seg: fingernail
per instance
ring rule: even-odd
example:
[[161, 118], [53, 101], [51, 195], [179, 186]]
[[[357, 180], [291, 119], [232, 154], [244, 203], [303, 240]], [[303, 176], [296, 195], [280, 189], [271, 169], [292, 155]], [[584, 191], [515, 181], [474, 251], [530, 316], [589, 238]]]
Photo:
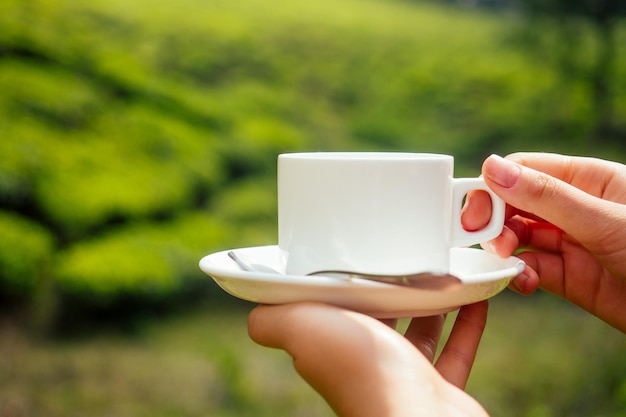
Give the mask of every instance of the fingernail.
[[481, 242], [481, 247], [488, 252], [492, 253], [496, 253], [496, 250], [494, 245], [492, 241]]
[[526, 272], [526, 271], [521, 272], [518, 276], [514, 278], [513, 282], [516, 287], [520, 293], [524, 294], [528, 294], [529, 292], [527, 286], [527, 282], [529, 278], [529, 276]]
[[485, 175], [488, 179], [505, 188], [509, 188], [513, 186], [518, 179], [522, 169], [516, 164], [497, 155], [491, 155], [485, 162]]

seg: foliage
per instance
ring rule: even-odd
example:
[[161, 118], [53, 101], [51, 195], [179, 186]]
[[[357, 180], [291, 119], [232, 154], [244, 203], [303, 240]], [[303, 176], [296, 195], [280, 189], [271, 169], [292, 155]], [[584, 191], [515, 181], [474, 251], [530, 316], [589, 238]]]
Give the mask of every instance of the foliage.
[[83, 241], [74, 245], [59, 256], [58, 260], [57, 279], [60, 285], [68, 291], [82, 295], [86, 293], [105, 299], [117, 293], [136, 293], [148, 297], [165, 296], [180, 288], [185, 282], [195, 276], [197, 261], [207, 251], [206, 242], [230, 242], [235, 231], [227, 225], [221, 224], [200, 213], [187, 215], [160, 227], [149, 224], [130, 225], [99, 237], [92, 241]]
[[14, 295], [27, 293], [35, 288], [39, 276], [45, 273], [43, 269], [52, 256], [53, 238], [49, 232], [39, 225], [14, 214], [0, 211], [0, 284], [5, 291]]
[[[583, 0], [575, 1], [554, 0], [548, 1], [522, 0], [522, 7], [534, 22], [533, 27], [542, 27], [544, 32], [556, 32], [564, 42], [552, 48], [563, 73], [569, 80], [581, 77], [591, 90], [593, 119], [596, 141], [601, 142], [615, 141], [623, 137], [625, 127], [620, 119], [614, 115], [615, 100], [613, 96], [616, 90], [614, 86], [619, 79], [618, 66], [620, 50], [619, 46], [619, 19], [626, 16], [626, 5], [618, 0], [603, 0], [592, 2]], [[575, 48], [580, 47], [580, 37], [575, 35], [582, 31], [587, 33], [583, 41], [592, 40], [593, 58], [579, 62], [574, 58], [577, 54]]]
[[[486, 154], [535, 149], [621, 158], [622, 149], [618, 142], [600, 148], [589, 141], [594, 129], [591, 92], [582, 77], [564, 80], [549, 61], [518, 49], [511, 31], [516, 18], [423, 3], [375, 0], [324, 0], [309, 2], [243, 0], [234, 2], [192, 0], [147, 2], [52, 0], [8, 1], [0, 6], [0, 146], [0, 205], [5, 242], [0, 253], [0, 292], [7, 293], [17, 286], [23, 295], [45, 274], [61, 294], [76, 294], [88, 302], [105, 303], [130, 294], [156, 300], [174, 296], [209, 280], [198, 271], [197, 262], [202, 255], [226, 247], [275, 243], [275, 162], [278, 153], [308, 150], [366, 150], [429, 151], [455, 154], [458, 175], [475, 175]], [[626, 111], [626, 77], [620, 77], [614, 86], [615, 119]], [[624, 72], [624, 54], [620, 54], [617, 69]], [[578, 59], [593, 62], [587, 52]]]

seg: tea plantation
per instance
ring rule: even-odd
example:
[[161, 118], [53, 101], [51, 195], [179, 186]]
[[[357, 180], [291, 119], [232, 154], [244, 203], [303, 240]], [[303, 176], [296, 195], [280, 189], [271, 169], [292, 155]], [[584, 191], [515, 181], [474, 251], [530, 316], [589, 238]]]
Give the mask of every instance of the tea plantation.
[[[186, 0], [152, 2], [52, 0], [5, 0], [0, 6], [0, 292], [5, 299], [28, 304], [43, 293], [68, 303], [107, 307], [127, 298], [159, 303], [204, 292], [208, 298], [222, 295], [197, 268], [199, 258], [218, 249], [276, 243], [275, 162], [278, 153], [310, 150], [379, 150], [453, 153], [457, 159], [457, 175], [478, 175], [481, 162], [489, 153], [536, 150], [586, 154], [621, 159], [624, 153], [620, 144], [601, 145], [592, 141], [591, 89], [579, 78], [564, 76], [554, 64], [520, 43], [523, 22], [514, 16], [416, 2], [372, 0], [319, 0], [315, 2], [240, 0], [235, 2]], [[625, 53], [620, 54], [614, 99], [618, 115], [626, 114]], [[592, 62], [593, 47], [581, 47], [579, 60]]]

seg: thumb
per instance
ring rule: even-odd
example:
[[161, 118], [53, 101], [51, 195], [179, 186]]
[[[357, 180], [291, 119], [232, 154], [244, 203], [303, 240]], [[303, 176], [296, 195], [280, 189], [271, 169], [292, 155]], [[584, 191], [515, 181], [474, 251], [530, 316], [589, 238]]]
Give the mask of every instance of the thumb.
[[557, 178], [492, 154], [483, 164], [482, 173], [488, 186], [508, 204], [522, 211], [530, 213], [551, 223], [584, 244], [597, 242], [609, 233], [615, 224], [615, 219], [623, 215], [620, 205], [597, 198]]

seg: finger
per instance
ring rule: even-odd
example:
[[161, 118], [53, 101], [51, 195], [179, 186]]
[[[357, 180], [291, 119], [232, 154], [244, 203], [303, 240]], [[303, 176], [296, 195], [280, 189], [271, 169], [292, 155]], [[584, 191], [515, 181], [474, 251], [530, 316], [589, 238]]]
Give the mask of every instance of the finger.
[[565, 266], [563, 258], [560, 254], [555, 254], [535, 252], [524, 252], [517, 255], [526, 263], [526, 269], [534, 270], [539, 280], [539, 287], [553, 294], [561, 296], [565, 296]]
[[[491, 213], [492, 207], [491, 198], [488, 193], [482, 190], [475, 190], [468, 193], [466, 200], [461, 213], [461, 221], [465, 230], [470, 231], [476, 231], [482, 229], [488, 224], [491, 217]], [[517, 214], [525, 215], [525, 217], [533, 218], [535, 216], [522, 212], [513, 206], [506, 205], [505, 220]]]
[[545, 222], [540, 222], [517, 216], [507, 221], [507, 226], [517, 237], [519, 247], [524, 248], [556, 253], [562, 252], [564, 234], [562, 230], [551, 223]]
[[539, 286], [544, 290], [566, 299], [605, 321], [614, 327], [626, 332], [626, 318], [623, 301], [626, 297], [626, 283], [602, 269], [601, 265], [594, 261], [593, 256], [585, 250], [575, 252], [566, 263], [561, 256], [554, 254], [531, 252], [520, 253], [519, 257], [539, 275]]
[[552, 252], [560, 252], [564, 234], [562, 230], [552, 224], [542, 221], [536, 221], [519, 216], [515, 216], [506, 221], [502, 233], [496, 238], [490, 241], [481, 244], [483, 248], [492, 253], [495, 253], [502, 257], [507, 257], [511, 255], [520, 248], [531, 249]]
[[507, 159], [561, 180], [593, 196], [617, 202], [626, 203], [626, 191], [620, 186], [624, 181], [623, 177], [624, 165], [591, 157], [578, 157], [547, 153], [516, 153], [507, 156]]
[[488, 186], [497, 194], [509, 204], [540, 217], [566, 231], [582, 242], [594, 242], [599, 234], [604, 235], [611, 231], [615, 221], [623, 213], [610, 210], [610, 203], [594, 197], [581, 190], [545, 173], [515, 163], [497, 156], [491, 155], [483, 165], [483, 175]]
[[248, 316], [248, 333], [250, 338], [260, 345], [273, 348], [282, 348], [284, 344], [284, 335], [276, 330], [282, 326], [283, 317], [280, 306], [274, 306], [260, 305], [253, 309]]
[[534, 293], [539, 287], [540, 281], [539, 277], [536, 271], [526, 265], [524, 271], [512, 279], [508, 288], [522, 295], [530, 295]]
[[488, 305], [487, 300], [470, 305], [464, 306], [460, 310], [448, 340], [441, 353], [435, 367], [446, 380], [459, 388], [464, 389], [476, 356], [477, 349], [486, 324]]
[[[398, 345], [392, 341], [399, 339], [412, 349], [411, 345], [407, 342], [395, 331], [377, 320], [370, 317], [321, 303], [306, 302], [272, 306], [259, 306], [251, 311], [248, 321], [248, 333], [255, 342], [268, 347], [283, 349], [292, 356], [295, 369], [311, 385], [333, 404], [341, 405], [341, 398], [349, 395], [344, 391], [359, 388], [365, 390], [374, 389], [380, 368], [378, 361], [385, 362], [379, 356], [384, 357], [387, 345], [395, 353], [394, 348]], [[402, 345], [398, 352], [406, 350]]]
[[[304, 302], [275, 306], [259, 306], [252, 310], [248, 319], [248, 333], [254, 341], [264, 346], [286, 350], [293, 358], [298, 371], [317, 373], [322, 363], [330, 364], [334, 359], [346, 364], [358, 364], [370, 361], [377, 355], [383, 355], [390, 351], [417, 354], [414, 347], [394, 329], [369, 316], [321, 303]], [[310, 365], [316, 369], [304, 369]]]
[[445, 319], [445, 315], [439, 315], [427, 317], [413, 318], [404, 335], [431, 363], [433, 361], [437, 348]]
[[[252, 310], [248, 319], [248, 334], [256, 342], [264, 346], [286, 350], [290, 353], [301, 352], [308, 354], [310, 349], [327, 345], [332, 347], [352, 331], [359, 328], [358, 321], [363, 320], [375, 320], [365, 316], [361, 318], [354, 313], [328, 305], [319, 303], [297, 303], [274, 306], [262, 305]], [[316, 340], [317, 336], [323, 333], [324, 337]], [[332, 326], [326, 325], [332, 322]]]
[[393, 329], [394, 329], [397, 327], [398, 321], [397, 319], [379, 319], [380, 322]]
[[339, 416], [358, 416], [407, 415], [417, 408], [429, 410], [428, 415], [433, 415], [441, 404], [429, 393], [443, 391], [448, 386], [427, 360], [400, 334], [374, 318], [328, 305], [316, 303], [296, 303], [282, 306], [260, 306], [253, 310], [249, 317], [249, 333], [254, 340], [263, 345], [285, 349], [292, 356], [295, 369], [328, 403]]
[[475, 190], [468, 193], [466, 203], [463, 207], [461, 214], [461, 222], [465, 230], [470, 231], [476, 231], [484, 228], [489, 222], [491, 215], [491, 198], [487, 192], [480, 190]]
[[518, 248], [519, 244], [519, 240], [517, 234], [505, 224], [505, 226], [500, 235], [491, 241], [483, 242], [481, 245], [486, 251], [494, 253], [503, 258], [511, 256]]

